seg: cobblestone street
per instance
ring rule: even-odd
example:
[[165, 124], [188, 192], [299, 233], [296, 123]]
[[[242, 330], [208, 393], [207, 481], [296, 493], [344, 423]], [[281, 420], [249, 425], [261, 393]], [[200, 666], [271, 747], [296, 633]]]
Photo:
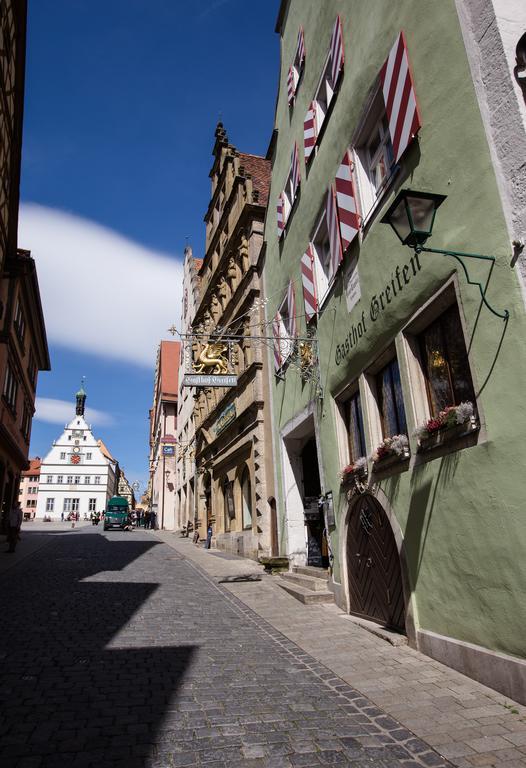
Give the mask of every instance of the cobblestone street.
[[264, 766], [373, 765], [439, 766], [448, 764], [438, 754], [229, 594], [171, 548], [144, 532], [100, 534], [89, 529], [54, 536], [53, 540], [2, 574], [3, 612], [1, 705], [2, 711], [0, 762], [3, 768], [39, 766]]
[[[194, 766], [371, 766], [523, 765], [523, 720], [481, 696], [485, 689], [476, 684], [460, 686], [458, 696], [475, 707], [485, 702], [485, 712], [472, 708], [470, 713], [486, 720], [485, 730], [477, 732], [474, 721], [436, 709], [425, 729], [407, 727], [407, 718], [430, 704], [422, 697], [444, 668], [449, 687], [466, 679], [429, 660], [439, 670], [432, 681], [421, 656], [406, 648], [394, 648], [354, 626], [341, 626], [335, 606], [307, 609], [277, 587], [274, 578], [263, 576], [262, 582], [223, 584], [222, 579], [260, 569], [255, 563], [215, 552], [207, 552], [173, 536], [140, 531], [103, 534], [89, 526], [80, 531], [23, 534], [21, 558], [1, 574], [4, 603], [2, 650], [0, 763], [3, 768], [49, 766], [130, 766], [154, 768]], [[399, 718], [381, 708], [360, 692], [369, 686], [366, 652], [375, 660], [377, 679], [393, 680], [395, 661], [386, 654], [394, 653], [411, 689]], [[429, 745], [453, 740], [451, 736], [436, 738], [444, 721], [450, 732], [462, 722], [484, 746], [448, 745], [451, 763]], [[334, 672], [344, 642], [343, 653], [355, 667], [350, 677], [359, 681], [359, 691]], [[327, 664], [321, 663], [322, 654], [305, 652], [309, 639], [328, 649]], [[334, 633], [334, 648], [326, 641], [320, 620]], [[417, 684], [408, 682], [411, 663], [423, 680]], [[447, 703], [453, 696], [449, 688], [440, 701]], [[289, 638], [295, 633], [302, 646]]]

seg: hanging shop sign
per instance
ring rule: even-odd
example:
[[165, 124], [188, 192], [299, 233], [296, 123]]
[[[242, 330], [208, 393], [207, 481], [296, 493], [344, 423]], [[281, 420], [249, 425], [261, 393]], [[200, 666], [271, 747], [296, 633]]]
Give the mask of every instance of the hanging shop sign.
[[183, 380], [183, 386], [200, 387], [235, 387], [237, 383], [237, 375], [232, 372], [232, 341], [196, 335], [184, 338], [185, 374]]
[[415, 252], [408, 263], [401, 267], [397, 265], [388, 283], [383, 290], [371, 297], [368, 314], [364, 309], [358, 322], [352, 324], [348, 333], [341, 343], [336, 345], [335, 356], [336, 365], [340, 365], [384, 312], [388, 311], [388, 307], [421, 270], [419, 254]]
[[162, 450], [163, 457], [164, 456], [175, 456], [175, 446], [173, 445], [163, 445]]

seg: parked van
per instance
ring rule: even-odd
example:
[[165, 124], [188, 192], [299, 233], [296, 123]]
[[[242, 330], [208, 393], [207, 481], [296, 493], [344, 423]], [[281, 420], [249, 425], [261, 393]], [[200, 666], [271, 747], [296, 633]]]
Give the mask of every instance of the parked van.
[[104, 530], [115, 527], [122, 529], [131, 528], [131, 520], [128, 502], [126, 498], [118, 496], [115, 496], [110, 499], [107, 504], [104, 520]]

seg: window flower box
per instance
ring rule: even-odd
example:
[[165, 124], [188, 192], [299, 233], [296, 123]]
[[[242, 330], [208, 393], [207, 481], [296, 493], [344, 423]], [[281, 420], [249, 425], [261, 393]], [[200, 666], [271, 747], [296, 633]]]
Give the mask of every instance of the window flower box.
[[479, 429], [479, 424], [474, 412], [473, 403], [465, 402], [457, 406], [451, 406], [440, 412], [438, 417], [430, 419], [415, 431], [415, 435], [418, 439], [418, 448], [419, 452], [430, 450], [470, 434]]
[[368, 472], [367, 459], [364, 457], [360, 457], [354, 462], [344, 467], [339, 474], [342, 486], [355, 481], [356, 479], [363, 480], [367, 478]]
[[391, 437], [385, 438], [372, 455], [371, 458], [373, 462], [373, 471], [379, 471], [401, 462], [407, 461], [410, 457], [409, 441], [407, 435], [395, 435]]

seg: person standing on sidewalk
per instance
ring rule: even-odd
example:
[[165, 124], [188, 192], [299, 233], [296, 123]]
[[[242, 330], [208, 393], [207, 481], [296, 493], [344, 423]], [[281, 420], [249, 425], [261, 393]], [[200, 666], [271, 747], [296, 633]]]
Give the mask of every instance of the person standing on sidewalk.
[[8, 539], [9, 547], [7, 552], [11, 553], [15, 552], [23, 517], [22, 509], [18, 503], [11, 508], [9, 515], [9, 520]]
[[210, 549], [211, 547], [212, 534], [213, 534], [212, 526], [210, 523], [207, 530], [206, 547], [206, 549]]

